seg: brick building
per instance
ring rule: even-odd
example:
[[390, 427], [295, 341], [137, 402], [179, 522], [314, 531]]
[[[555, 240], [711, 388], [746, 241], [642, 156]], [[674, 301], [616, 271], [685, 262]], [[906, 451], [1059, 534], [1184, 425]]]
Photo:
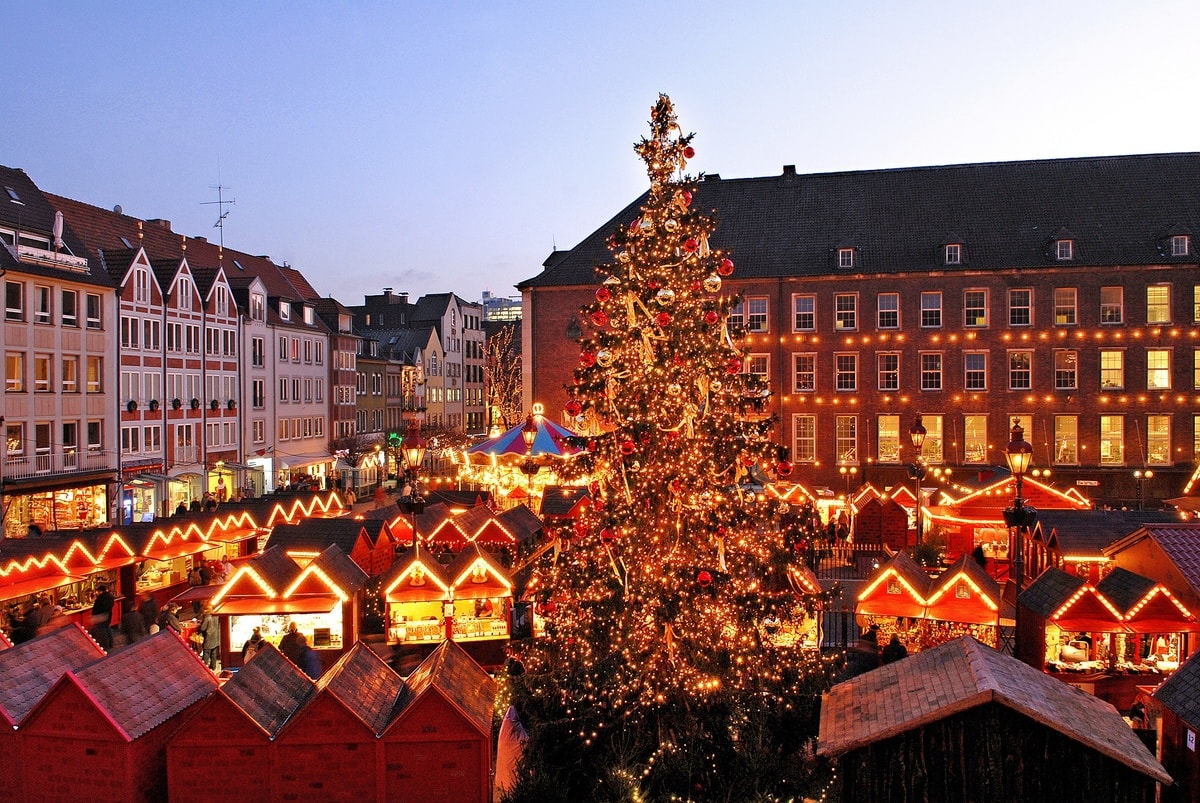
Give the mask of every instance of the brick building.
[[[800, 482], [837, 487], [840, 467], [858, 467], [857, 480], [883, 486], [903, 483], [915, 453], [907, 433], [919, 414], [928, 433], [920, 456], [929, 464], [961, 472], [1002, 464], [1013, 418], [1019, 419], [1034, 450], [1034, 466], [1051, 469], [1056, 486], [1077, 486], [1096, 502], [1127, 504], [1179, 495], [1193, 475], [1200, 435], [1200, 295], [1195, 236], [1200, 230], [1200, 153], [1183, 153], [982, 164], [802, 175], [789, 165], [780, 176], [729, 180], [708, 174], [699, 184], [694, 203], [720, 217], [711, 244], [728, 251], [737, 265], [721, 292], [740, 295], [729, 322], [745, 331], [745, 369], [769, 380], [778, 441], [790, 448]], [[614, 260], [604, 243], [607, 234], [637, 218], [643, 195], [571, 250], [552, 253], [540, 274], [523, 282], [525, 397], [559, 410], [590, 322], [578, 313], [604, 278], [594, 267]]]

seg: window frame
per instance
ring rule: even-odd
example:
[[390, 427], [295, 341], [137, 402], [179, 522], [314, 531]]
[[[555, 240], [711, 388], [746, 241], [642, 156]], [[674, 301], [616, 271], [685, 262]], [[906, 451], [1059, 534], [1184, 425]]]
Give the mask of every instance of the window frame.
[[841, 332], [858, 331], [857, 320], [858, 292], [850, 293], [835, 293], [834, 298], [834, 331]]
[[[1008, 292], [1009, 308], [1009, 327], [1028, 327], [1033, 325], [1033, 288], [1010, 288]], [[1017, 294], [1025, 294], [1024, 303], [1018, 303], [1016, 298]], [[1024, 315], [1019, 314], [1023, 311]]]
[[[817, 373], [817, 354], [813, 352], [792, 352], [792, 392], [795, 394], [812, 393], [816, 391]], [[807, 374], [811, 379], [810, 387], [802, 387], [800, 383], [800, 377]], [[801, 359], [808, 363], [808, 370], [802, 370]]]
[[[792, 332], [808, 332], [815, 331], [817, 326], [817, 298], [815, 294], [792, 294]], [[807, 326], [801, 325], [802, 317], [810, 320], [811, 324]], [[801, 302], [806, 302], [807, 310], [800, 310]]]
[[1124, 287], [1108, 285], [1100, 287], [1099, 316], [1100, 325], [1119, 325], [1124, 323]]
[[1055, 287], [1054, 292], [1054, 326], [1078, 326], [1078, 289], [1074, 287]]
[[[877, 390], [887, 392], [895, 392], [900, 390], [900, 368], [901, 356], [900, 352], [876, 352]], [[883, 360], [894, 361], [894, 366], [885, 365]]]
[[[1171, 284], [1158, 283], [1146, 286], [1146, 324], [1151, 325], [1169, 325], [1172, 319], [1171, 300]], [[1152, 294], [1161, 297], [1152, 299]]]
[[[943, 327], [944, 310], [943, 295], [941, 291], [923, 291], [920, 295], [920, 329], [939, 329]], [[931, 305], [936, 301], [936, 306]]]
[[[1032, 379], [1033, 351], [1028, 349], [1020, 349], [1008, 351], [1008, 390], [1013, 391], [1028, 391], [1033, 389]], [[1025, 359], [1025, 366], [1014, 365], [1015, 361], [1023, 358]], [[1024, 376], [1025, 381], [1023, 385], [1018, 382], [1020, 376]]]
[[[969, 391], [983, 392], [988, 390], [987, 376], [988, 372], [988, 351], [969, 351], [963, 353], [964, 383], [964, 390]], [[974, 359], [982, 360], [982, 365], [973, 367], [970, 362]]]
[[[1054, 378], [1054, 390], [1078, 391], [1078, 382], [1079, 364], [1078, 351], [1074, 349], [1053, 349]], [[1073, 367], [1067, 368], [1061, 361], [1069, 358]]]
[[834, 368], [834, 390], [839, 393], [850, 392], [857, 392], [858, 386], [857, 380], [858, 368], [858, 354], [850, 352], [836, 352], [833, 356]]
[[920, 390], [924, 392], [938, 392], [944, 389], [943, 375], [944, 371], [944, 354], [939, 351], [919, 352], [920, 368]]
[[966, 288], [963, 294], [963, 327], [969, 329], [987, 328], [989, 324], [989, 296], [987, 288]]
[[[885, 292], [877, 294], [877, 329], [884, 330], [899, 330], [901, 326], [901, 317], [900, 294], [896, 292]], [[894, 319], [894, 323], [886, 323], [884, 319], [885, 314]], [[889, 304], [893, 306], [885, 306], [885, 298]]]

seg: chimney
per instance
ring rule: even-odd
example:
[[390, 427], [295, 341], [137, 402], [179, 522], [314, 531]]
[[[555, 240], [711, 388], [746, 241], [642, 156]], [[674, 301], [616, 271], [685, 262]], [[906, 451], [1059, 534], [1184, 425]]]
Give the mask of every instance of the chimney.
[[171, 231], [171, 221], [165, 219], [157, 218], [155, 219], [150, 219], [145, 222], [148, 224], [160, 228], [166, 231]]
[[408, 304], [408, 292], [403, 292], [398, 294], [399, 302], [401, 304]]

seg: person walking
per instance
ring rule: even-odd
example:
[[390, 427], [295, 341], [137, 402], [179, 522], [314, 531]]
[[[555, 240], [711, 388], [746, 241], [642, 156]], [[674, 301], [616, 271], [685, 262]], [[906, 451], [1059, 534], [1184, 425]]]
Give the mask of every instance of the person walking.
[[198, 629], [203, 638], [201, 645], [201, 658], [212, 671], [216, 672], [220, 648], [220, 627], [217, 618], [213, 615], [210, 607], [205, 606]]
[[111, 627], [112, 613], [115, 603], [115, 598], [104, 583], [97, 586], [98, 593], [94, 600], [91, 612], [91, 627], [89, 632], [96, 641], [106, 652], [112, 650], [113, 642]]
[[891, 663], [907, 657], [907, 649], [900, 640], [898, 634], [893, 634], [888, 644], [883, 648], [882, 655], [882, 662], [885, 664]]

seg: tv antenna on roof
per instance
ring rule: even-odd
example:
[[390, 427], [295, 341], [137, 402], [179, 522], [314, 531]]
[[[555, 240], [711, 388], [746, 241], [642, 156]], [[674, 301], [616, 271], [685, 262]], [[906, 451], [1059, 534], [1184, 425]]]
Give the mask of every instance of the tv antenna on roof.
[[232, 188], [221, 184], [217, 185], [210, 185], [210, 188], [217, 189], [218, 193], [218, 201], [212, 202], [200, 202], [204, 205], [218, 205], [219, 216], [213, 226], [214, 227], [220, 229], [220, 235], [219, 242], [223, 250], [223, 236], [224, 222], [230, 212], [224, 206], [236, 204], [236, 199], [227, 200], [223, 198], [223, 190]]

